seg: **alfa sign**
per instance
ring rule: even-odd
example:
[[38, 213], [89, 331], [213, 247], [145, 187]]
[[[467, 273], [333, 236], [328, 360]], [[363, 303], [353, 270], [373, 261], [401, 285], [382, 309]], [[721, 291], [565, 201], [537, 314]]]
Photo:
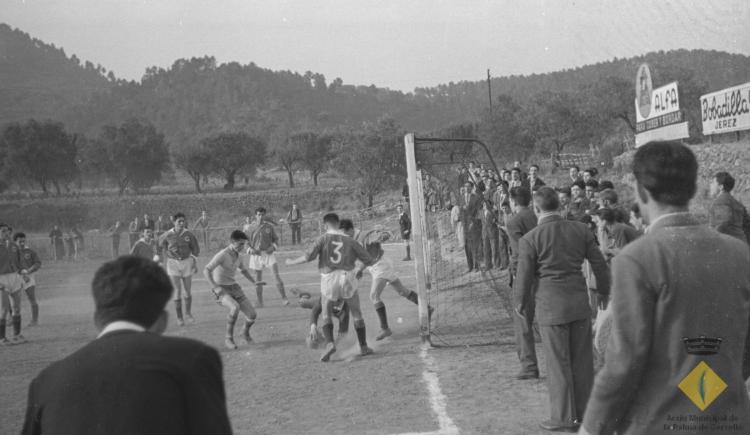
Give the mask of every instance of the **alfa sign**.
[[677, 82], [673, 82], [658, 88], [654, 89], [650, 70], [647, 64], [642, 64], [638, 70], [636, 78], [636, 98], [635, 102], [636, 120], [636, 147], [654, 140], [667, 140], [684, 138], [689, 136], [688, 125], [684, 120], [684, 115], [680, 108], [678, 86]]
[[750, 129], [750, 82], [745, 84], [704, 95], [700, 97], [701, 105], [701, 115], [704, 135], [716, 134]]

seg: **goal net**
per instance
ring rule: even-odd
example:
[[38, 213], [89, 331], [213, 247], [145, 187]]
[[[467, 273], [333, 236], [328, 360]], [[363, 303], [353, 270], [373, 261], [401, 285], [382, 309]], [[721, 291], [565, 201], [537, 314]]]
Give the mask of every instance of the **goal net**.
[[[412, 221], [412, 236], [417, 283], [420, 296], [420, 321], [422, 338], [435, 346], [471, 346], [513, 342], [512, 314], [513, 310], [507, 268], [491, 267], [470, 273], [466, 252], [466, 243], [462, 226], [456, 218], [463, 205], [459, 182], [459, 170], [472, 162], [497, 170], [485, 146], [479, 141], [468, 139], [424, 139], [410, 134], [405, 137], [405, 146], [408, 177], [410, 214]], [[482, 241], [480, 237], [478, 252], [482, 252]], [[460, 208], [453, 212], [449, 210], [452, 206]], [[434, 310], [428, 316], [428, 306]]]

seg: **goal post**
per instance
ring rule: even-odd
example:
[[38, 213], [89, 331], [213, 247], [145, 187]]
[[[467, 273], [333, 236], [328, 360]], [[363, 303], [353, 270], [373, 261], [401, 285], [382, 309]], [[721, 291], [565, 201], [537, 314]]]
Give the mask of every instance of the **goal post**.
[[406, 134], [404, 139], [405, 145], [408, 191], [409, 189], [410, 214], [412, 225], [411, 236], [414, 246], [416, 285], [419, 298], [418, 308], [420, 329], [420, 337], [423, 342], [430, 343], [430, 325], [428, 311], [427, 277], [426, 262], [417, 260], [425, 258], [426, 250], [426, 240], [424, 232], [426, 225], [423, 221], [424, 213], [419, 212], [424, 209], [423, 202], [424, 196], [422, 192], [421, 174], [417, 167], [416, 159], [414, 133]]
[[[503, 242], [502, 231], [498, 224], [497, 247], [491, 243], [490, 250], [478, 248], [478, 244], [484, 244], [485, 238], [475, 239], [478, 216], [469, 217], [462, 203], [461, 188], [458, 184], [460, 168], [474, 162], [498, 170], [485, 144], [475, 139], [420, 138], [411, 133], [404, 138], [409, 198], [409, 212], [412, 223], [411, 241], [413, 246], [416, 287], [419, 297], [419, 312], [420, 334], [422, 341], [433, 346], [469, 346], [513, 342], [512, 306], [507, 267], [509, 259], [508, 244]], [[484, 266], [481, 271], [468, 272], [469, 250], [476, 258], [483, 257]], [[471, 221], [470, 231], [464, 231], [462, 220]]]

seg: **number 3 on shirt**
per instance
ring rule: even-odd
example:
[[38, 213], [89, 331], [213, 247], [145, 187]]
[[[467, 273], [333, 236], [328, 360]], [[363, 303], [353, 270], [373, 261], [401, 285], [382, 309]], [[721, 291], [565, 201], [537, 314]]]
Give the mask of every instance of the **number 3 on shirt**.
[[341, 251], [341, 250], [343, 246], [343, 242], [334, 241], [330, 242], [335, 246], [333, 252], [333, 256], [330, 257], [330, 261], [335, 264], [339, 264], [342, 258]]

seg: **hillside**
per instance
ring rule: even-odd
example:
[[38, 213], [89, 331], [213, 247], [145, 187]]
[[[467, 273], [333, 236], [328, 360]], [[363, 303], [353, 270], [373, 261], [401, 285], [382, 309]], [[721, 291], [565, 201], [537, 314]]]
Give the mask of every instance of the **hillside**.
[[[172, 147], [177, 149], [220, 131], [243, 130], [263, 136], [268, 140], [296, 129], [321, 129], [355, 125], [387, 115], [393, 118], [408, 131], [431, 132], [468, 121], [477, 122], [487, 107], [487, 83], [469, 81], [417, 88], [411, 94], [370, 86], [356, 86], [312, 72], [272, 71], [251, 63], [244, 65], [234, 62], [219, 64], [210, 56], [177, 60], [167, 69], [153, 67], [146, 70], [140, 82], [117, 81], [115, 74], [89, 62], [83, 64], [74, 56], [68, 57], [63, 50], [37, 40], [22, 32], [0, 24], [0, 100], [10, 102], [0, 106], [0, 124], [27, 118], [51, 118], [63, 121], [73, 132], [97, 135], [102, 125], [118, 123], [130, 117], [146, 118], [165, 134]], [[617, 59], [552, 73], [493, 78], [493, 95], [507, 94], [522, 109], [531, 105], [535, 97], [545, 92], [568, 92], [584, 104], [596, 90], [595, 85], [605, 80], [616, 79], [618, 104], [632, 113], [630, 88], [638, 63], [651, 63], [656, 85], [680, 79], [685, 105], [697, 107], [697, 95], [750, 80], [750, 56], [703, 50], [677, 50], [651, 53], [628, 59]], [[596, 95], [597, 102], [589, 109], [595, 112], [610, 95]]]
[[0, 22], [0, 102], [0, 124], [30, 118], [58, 118], [73, 105], [85, 101], [94, 91], [108, 89], [117, 80], [111, 71], [108, 79], [106, 70], [89, 62], [82, 63], [75, 55], [68, 57], [63, 49], [43, 42], [21, 31]]

